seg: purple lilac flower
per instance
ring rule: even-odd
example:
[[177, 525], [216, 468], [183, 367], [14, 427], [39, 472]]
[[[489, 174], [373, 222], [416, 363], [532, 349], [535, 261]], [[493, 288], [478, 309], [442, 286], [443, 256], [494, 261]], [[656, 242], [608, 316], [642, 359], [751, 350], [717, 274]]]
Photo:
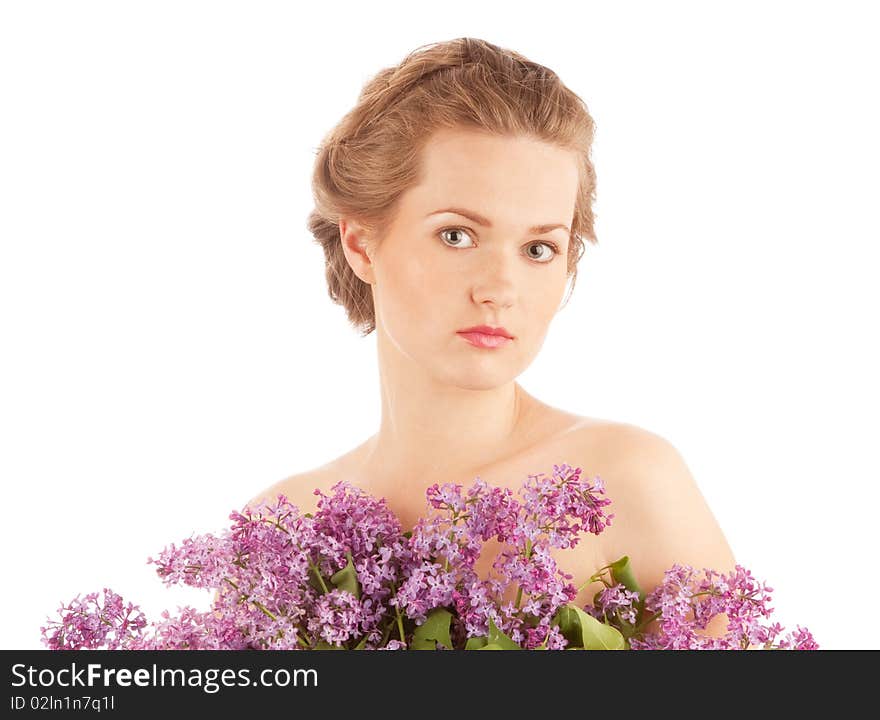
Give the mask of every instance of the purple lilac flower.
[[632, 624], [637, 624], [637, 605], [640, 593], [627, 590], [621, 582], [609, 587], [604, 587], [600, 592], [595, 605], [588, 605], [583, 608], [587, 613], [598, 619], [603, 620], [617, 616]]
[[445, 572], [439, 563], [423, 561], [421, 565], [412, 569], [397, 591], [396, 597], [390, 601], [390, 605], [398, 607], [419, 625], [425, 621], [427, 613], [434, 608], [449, 606], [452, 602], [456, 584], [456, 572]]
[[93, 592], [80, 599], [79, 594], [67, 605], [62, 605], [59, 610], [60, 620], [50, 621], [46, 627], [41, 627], [42, 641], [52, 650], [79, 649], [98, 649], [105, 646], [109, 649], [122, 649], [126, 644], [139, 637], [147, 623], [146, 618], [137, 606], [123, 601], [122, 597], [108, 588], [104, 588], [102, 601], [98, 599], [99, 593]]
[[[399, 519], [389, 510], [385, 499], [377, 499], [342, 480], [332, 487], [333, 495], [329, 497], [316, 490], [315, 494], [322, 496], [315, 517], [315, 529], [323, 538], [331, 538], [352, 554], [361, 594], [362, 632], [368, 635], [368, 644], [381, 640], [380, 626], [388, 611], [393, 586], [399, 583], [404, 570], [417, 564], [407, 538], [403, 536]], [[343, 559], [326, 569], [327, 576], [344, 567], [347, 561]]]
[[568, 644], [568, 640], [563, 636], [558, 626], [554, 625], [550, 626], [550, 617], [544, 617], [537, 626], [526, 630], [526, 637], [522, 647], [532, 650], [540, 648], [550, 650], [560, 650], [565, 649]]
[[[523, 621], [525, 614], [548, 621], [560, 606], [573, 600], [578, 591], [568, 582], [573, 575], [560, 572], [548, 549], [548, 543], [558, 547], [574, 547], [578, 541], [578, 533], [585, 529], [597, 533], [609, 524], [613, 515], [605, 516], [602, 508], [611, 502], [594, 494], [605, 492], [601, 480], [591, 485], [580, 478], [580, 469], [555, 464], [552, 478], [542, 474], [529, 476], [533, 483], [524, 485], [525, 504], [518, 503], [507, 488], [491, 488], [477, 477], [464, 498], [461, 484], [432, 485], [426, 493], [430, 506], [441, 513], [419, 519], [411, 539], [413, 553], [424, 565], [412, 567], [392, 604], [398, 604], [419, 624], [433, 607], [453, 605], [456, 609], [458, 626], [464, 625], [467, 637], [487, 634], [490, 619], [516, 642], [525, 642], [528, 628]], [[511, 543], [515, 549], [502, 552], [493, 566], [502, 578], [477, 579], [472, 570], [485, 542], [493, 537], [503, 543]], [[511, 584], [519, 587], [518, 603], [502, 604], [500, 599]], [[447, 583], [440, 582], [440, 572], [448, 573]], [[568, 515], [572, 515], [581, 523], [568, 524]], [[521, 610], [518, 605], [524, 591], [526, 603]]]
[[189, 606], [178, 607], [178, 614], [173, 616], [166, 610], [162, 611], [160, 621], [151, 627], [153, 632], [133, 643], [129, 649], [195, 650], [223, 649], [212, 631], [213, 622], [217, 619], [209, 612], [201, 612]]
[[315, 613], [308, 621], [308, 630], [327, 642], [341, 647], [344, 643], [357, 636], [363, 619], [363, 613], [358, 599], [349, 592], [334, 588], [328, 593], [321, 596], [315, 604]]
[[[593, 484], [580, 478], [581, 468], [573, 468], [566, 464], [558, 465], [554, 464], [552, 477], [547, 477], [542, 473], [529, 476], [521, 491], [524, 498], [524, 504], [534, 518], [533, 522], [522, 525], [523, 535], [534, 544], [540, 532], [547, 532], [551, 547], [570, 548], [578, 544], [580, 531], [588, 531], [598, 535], [610, 524], [615, 514], [605, 515], [602, 508], [610, 504], [610, 499], [598, 497], [596, 493], [605, 494], [604, 482], [598, 476]], [[581, 521], [570, 524], [569, 518]]]
[[550, 554], [545, 542], [540, 542], [532, 548], [528, 558], [508, 550], [502, 551], [493, 566], [507, 582], [522, 589], [529, 597], [529, 607], [535, 614], [552, 616], [559, 607], [574, 600], [577, 594], [576, 588], [569, 581], [573, 575], [560, 571], [555, 560]]
[[478, 475], [468, 492], [468, 506], [464, 515], [464, 523], [470, 537], [478, 537], [484, 542], [492, 538], [497, 538], [499, 542], [506, 542], [511, 531], [516, 527], [517, 519], [521, 511], [521, 505], [514, 499], [511, 491], [507, 488], [490, 487]]
[[478, 579], [475, 573], [471, 573], [469, 577], [461, 583], [461, 589], [453, 592], [453, 603], [459, 622], [464, 625], [467, 637], [487, 635], [489, 628], [489, 618], [491, 615], [498, 625], [500, 620], [495, 609], [496, 599], [502, 595], [503, 586], [495, 577], [482, 580]]
[[816, 642], [809, 630], [798, 625], [796, 630], [792, 631], [787, 637], [779, 642], [777, 647], [780, 649], [803, 650], [818, 650], [819, 646]]
[[[710, 569], [704, 569], [700, 577], [691, 566], [675, 564], [665, 573], [663, 582], [646, 597], [645, 609], [652, 612], [660, 611], [658, 632], [630, 640], [632, 649], [746, 649], [755, 644], [771, 650], [776, 637], [783, 629], [778, 623], [767, 626], [761, 624], [762, 619], [770, 616], [772, 609], [768, 605], [772, 588], [758, 584], [748, 570], [739, 565], [726, 576]], [[779, 649], [817, 649], [818, 645], [807, 630], [799, 627], [797, 631], [774, 646]], [[727, 634], [719, 638], [702, 635], [699, 631], [705, 629], [710, 620], [722, 612], [728, 617]]]
[[[615, 517], [602, 509], [609, 504], [600, 477], [591, 483], [581, 477], [581, 468], [554, 464], [552, 476], [530, 475], [516, 500], [508, 488], [491, 488], [478, 477], [464, 495], [459, 484], [432, 485], [426, 492], [429, 507], [437, 512], [419, 519], [410, 537], [402, 535], [399, 522], [385, 503], [342, 481], [333, 486], [331, 496], [321, 495], [315, 516], [304, 515], [282, 495], [230, 515], [233, 525], [219, 536], [203, 534], [166, 547], [153, 562], [165, 585], [182, 584], [216, 591], [211, 609], [205, 613], [188, 606], [149, 624], [138, 608], [105, 588], [103, 604], [94, 593], [60, 608], [61, 618], [42, 629], [44, 643], [54, 649], [100, 648], [155, 649], [302, 649], [322, 643], [368, 649], [407, 649], [411, 635], [402, 638], [405, 619], [411, 632], [435, 607], [453, 610], [452, 646], [463, 647], [469, 637], [488, 635], [490, 621], [525, 649], [564, 649], [568, 642], [551, 620], [558, 609], [576, 597], [571, 575], [559, 570], [548, 548], [574, 548], [582, 532], [600, 533]], [[738, 648], [754, 644], [771, 647], [783, 628], [777, 623], [767, 626], [759, 622], [772, 612], [766, 605], [771, 588], [761, 588], [740, 565], [728, 578], [707, 569], [701, 579], [687, 566], [674, 565], [646, 602], [647, 610], [660, 615], [660, 632], [630, 639], [633, 649], [674, 648]], [[618, 584], [606, 587], [586, 612], [609, 624], [636, 621], [638, 595]], [[497, 555], [493, 567], [500, 577], [479, 578], [473, 568], [487, 541], [494, 539], [510, 546]], [[812, 650], [818, 647], [807, 629], [799, 627], [774, 647]], [[727, 614], [729, 632], [725, 638], [708, 638], [698, 633], [718, 612]], [[347, 589], [334, 586], [335, 575], [351, 561], [356, 574], [356, 587], [352, 592], [350, 569], [339, 576]], [[501, 602], [510, 586], [517, 589], [516, 601]], [[397, 637], [383, 642], [392, 626]]]

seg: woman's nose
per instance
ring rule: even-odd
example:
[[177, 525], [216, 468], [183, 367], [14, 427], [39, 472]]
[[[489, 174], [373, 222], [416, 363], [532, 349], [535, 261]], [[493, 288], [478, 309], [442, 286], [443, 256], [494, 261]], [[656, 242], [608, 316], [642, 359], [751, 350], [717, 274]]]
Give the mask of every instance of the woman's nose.
[[502, 307], [508, 307], [514, 302], [516, 288], [514, 264], [515, 258], [503, 257], [501, 253], [494, 253], [488, 257], [475, 279], [472, 292], [474, 301], [478, 303], [490, 302]]

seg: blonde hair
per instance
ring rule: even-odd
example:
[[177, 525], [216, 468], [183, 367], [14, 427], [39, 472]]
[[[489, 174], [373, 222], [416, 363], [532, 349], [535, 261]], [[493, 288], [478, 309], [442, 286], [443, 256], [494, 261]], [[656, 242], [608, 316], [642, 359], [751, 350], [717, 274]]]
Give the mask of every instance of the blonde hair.
[[355, 275], [343, 252], [339, 229], [340, 217], [356, 218], [369, 234], [380, 239], [393, 221], [397, 200], [405, 191], [419, 182], [421, 150], [435, 131], [445, 128], [473, 128], [501, 135], [526, 135], [575, 152], [579, 160], [579, 185], [567, 256], [567, 273], [574, 289], [578, 262], [585, 249], [584, 239], [596, 245], [594, 230], [595, 173], [590, 156], [595, 125], [584, 101], [563, 84], [553, 71], [515, 52], [479, 39], [465, 37], [423, 46], [409, 53], [400, 64], [380, 70], [362, 89], [357, 103], [323, 139], [317, 150], [312, 179], [314, 206], [308, 217], [308, 228], [325, 253], [329, 298], [344, 307], [350, 323], [365, 336], [375, 329], [375, 316], [370, 286]]

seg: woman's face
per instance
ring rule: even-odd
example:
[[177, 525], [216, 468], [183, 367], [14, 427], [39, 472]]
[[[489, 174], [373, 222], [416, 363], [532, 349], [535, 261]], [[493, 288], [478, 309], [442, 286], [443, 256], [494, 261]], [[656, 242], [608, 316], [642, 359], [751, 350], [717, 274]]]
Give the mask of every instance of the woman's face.
[[[503, 137], [459, 129], [438, 131], [430, 140], [423, 153], [423, 182], [401, 196], [397, 216], [372, 257], [372, 289], [379, 342], [389, 341], [403, 354], [444, 382], [472, 389], [486, 389], [511, 381], [527, 368], [541, 347], [551, 321], [561, 304], [567, 283], [567, 252], [578, 187], [578, 168], [575, 154], [533, 139]], [[514, 339], [497, 348], [476, 347], [458, 332], [478, 324], [505, 328]]]

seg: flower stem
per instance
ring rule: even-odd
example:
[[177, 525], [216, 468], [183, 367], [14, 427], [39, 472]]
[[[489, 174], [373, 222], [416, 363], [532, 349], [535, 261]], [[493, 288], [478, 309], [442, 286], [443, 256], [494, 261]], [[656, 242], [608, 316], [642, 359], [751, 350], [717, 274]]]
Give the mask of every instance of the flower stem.
[[662, 610], [652, 614], [646, 618], [634, 628], [632, 634], [636, 634], [640, 632], [643, 628], [658, 618], [662, 615]]
[[[452, 528], [456, 525], [458, 520], [460, 516], [457, 510], [453, 510], [453, 516], [451, 524]], [[449, 568], [449, 558], [447, 555], [444, 560], [444, 572], [447, 572]], [[451, 542], [454, 538], [454, 532], [451, 528], [450, 530], [448, 538]]]
[[[405, 643], [405, 635], [399, 605], [395, 603], [395, 608], [397, 624], [399, 632], [401, 642]], [[397, 589], [395, 584], [392, 580], [391, 584], [395, 599], [397, 596]]]
[[[526, 553], [525, 558], [527, 562], [530, 558], [532, 553], [533, 546], [531, 540], [527, 538], [526, 543]], [[519, 610], [521, 602], [523, 591], [521, 584], [518, 588], [518, 590], [515, 607]]]
[[311, 557], [307, 555], [307, 559], [310, 567], [315, 573], [322, 588], [324, 594], [328, 593], [328, 589], [325, 583], [322, 575], [316, 564], [312, 562]]
[[250, 600], [255, 605], [265, 614], [273, 620], [277, 620], [277, 616], [267, 609], [263, 604], [256, 600]]
[[401, 641], [405, 643], [405, 638], [404, 631], [401, 616], [398, 609], [397, 616], [397, 623], [400, 637]]
[[548, 625], [547, 633], [544, 640], [541, 644], [537, 649], [546, 650], [549, 637], [551, 631], [553, 626], [552, 625]]

